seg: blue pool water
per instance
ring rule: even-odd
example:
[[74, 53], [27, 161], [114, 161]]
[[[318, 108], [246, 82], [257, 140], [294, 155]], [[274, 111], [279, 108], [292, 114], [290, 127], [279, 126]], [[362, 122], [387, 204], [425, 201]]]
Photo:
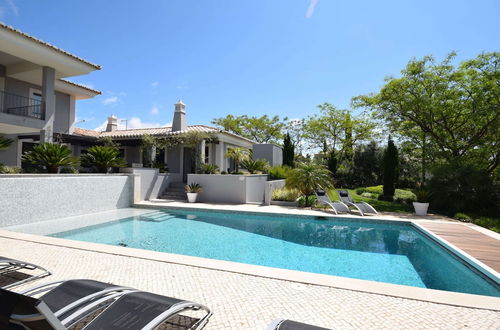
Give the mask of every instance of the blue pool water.
[[311, 217], [292, 217], [235, 213], [169, 210], [161, 210], [106, 223], [54, 234], [50, 236], [77, 240], [109, 244], [165, 252], [317, 273], [436, 289], [500, 297], [500, 287], [467, 266], [457, 258], [408, 224], [342, 219], [318, 219]]

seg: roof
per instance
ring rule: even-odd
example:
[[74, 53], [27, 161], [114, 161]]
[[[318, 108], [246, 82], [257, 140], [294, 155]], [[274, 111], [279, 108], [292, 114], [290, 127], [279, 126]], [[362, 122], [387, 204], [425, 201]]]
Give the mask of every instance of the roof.
[[0, 21], [0, 28], [16, 33], [18, 35], [42, 45], [70, 57], [88, 65], [100, 71], [101, 66], [88, 61], [82, 58], [68, 52], [51, 44], [36, 38], [30, 35], [4, 23]]
[[63, 79], [58, 79], [58, 80], [63, 82], [86, 90], [99, 95], [103, 93], [102, 92], [98, 90], [93, 89], [87, 86], [70, 81]]
[[237, 137], [255, 144], [254, 141], [226, 131], [218, 128], [204, 125], [189, 125], [186, 130], [172, 132], [172, 127], [141, 128], [135, 129], [117, 130], [110, 132], [102, 131], [104, 132], [79, 128], [75, 128], [73, 135], [97, 137], [108, 137], [121, 139], [134, 138], [140, 138], [145, 135], [158, 136], [172, 136], [184, 134], [190, 132], [213, 133], [222, 133]]

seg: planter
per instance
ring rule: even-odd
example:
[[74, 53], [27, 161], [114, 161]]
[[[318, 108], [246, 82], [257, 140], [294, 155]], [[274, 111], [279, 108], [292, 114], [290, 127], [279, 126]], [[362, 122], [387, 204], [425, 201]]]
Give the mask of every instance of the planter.
[[424, 216], [427, 215], [427, 211], [429, 206], [429, 203], [412, 202], [415, 210], [415, 214], [420, 216]]
[[195, 203], [198, 195], [198, 193], [187, 193], [188, 202], [191, 203]]

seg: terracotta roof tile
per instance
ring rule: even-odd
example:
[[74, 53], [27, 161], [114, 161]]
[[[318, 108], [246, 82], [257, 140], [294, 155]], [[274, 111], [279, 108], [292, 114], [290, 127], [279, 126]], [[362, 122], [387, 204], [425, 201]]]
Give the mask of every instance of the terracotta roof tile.
[[26, 38], [27, 39], [34, 41], [40, 44], [48, 47], [63, 54], [73, 58], [77, 60], [93, 67], [98, 70], [100, 70], [101, 66], [88, 61], [82, 58], [68, 52], [51, 44], [36, 38], [11, 26], [4, 24], [6, 23], [0, 22], [0, 27], [15, 33]]

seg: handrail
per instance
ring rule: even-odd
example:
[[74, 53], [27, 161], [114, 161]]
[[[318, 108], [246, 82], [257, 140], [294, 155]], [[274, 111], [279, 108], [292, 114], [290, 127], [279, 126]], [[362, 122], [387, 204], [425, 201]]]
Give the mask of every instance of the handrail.
[[3, 91], [0, 91], [0, 112], [26, 117], [43, 120], [45, 119], [44, 106], [43, 101]]

